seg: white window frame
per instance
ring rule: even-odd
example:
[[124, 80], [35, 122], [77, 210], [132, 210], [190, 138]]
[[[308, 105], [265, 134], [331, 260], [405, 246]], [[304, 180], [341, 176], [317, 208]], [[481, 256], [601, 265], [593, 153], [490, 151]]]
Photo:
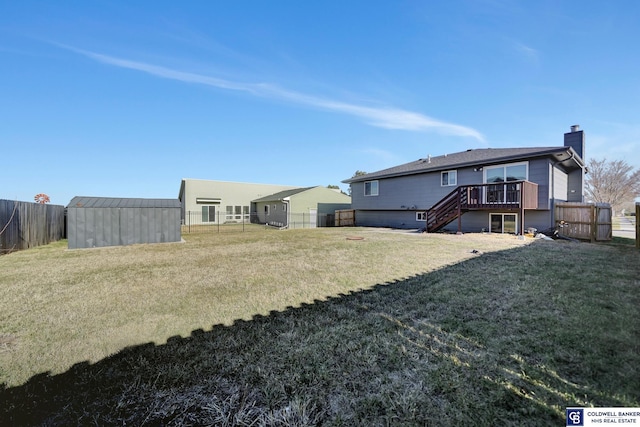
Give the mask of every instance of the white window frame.
[[[203, 223], [216, 222], [216, 205], [203, 205], [202, 208], [202, 218], [201, 222]], [[212, 217], [211, 212], [211, 208], [213, 208], [213, 220]], [[205, 210], [207, 211], [206, 216], [207, 219], [205, 221]]]
[[[364, 196], [378, 196], [379, 194], [379, 181], [377, 180], [374, 180], [370, 181], [365, 181], [364, 184]], [[367, 194], [367, 184], [369, 184], [369, 194]]]
[[[514, 216], [515, 218], [515, 235], [518, 235], [519, 231], [518, 229], [519, 227], [518, 214], [511, 212], [493, 212], [489, 213], [489, 231], [493, 233], [498, 233], [505, 234], [504, 229], [505, 219], [504, 221], [505, 216], [510, 215]], [[491, 229], [491, 219], [492, 215], [498, 215], [502, 216], [502, 230], [498, 231], [495, 231]]]
[[504, 182], [511, 182], [506, 180], [506, 172], [507, 167], [525, 165], [525, 180], [528, 180], [529, 164], [528, 160], [523, 162], [511, 163], [505, 164], [501, 164], [489, 166], [485, 166], [483, 169], [483, 183], [487, 183], [487, 171], [489, 170], [501, 168], [503, 169], [503, 177], [505, 180]]
[[[457, 170], [450, 170], [446, 171], [442, 171], [441, 174], [441, 186], [445, 187], [446, 186], [457, 186]], [[444, 184], [445, 173], [446, 175], [447, 173], [447, 184]]]
[[[487, 187], [484, 193], [484, 203], [496, 203], [498, 204], [515, 203], [507, 201], [507, 194], [508, 184], [511, 183], [520, 181], [521, 180], [511, 181], [507, 181], [507, 168], [517, 166], [525, 166], [525, 176], [524, 180], [528, 182], [529, 164], [528, 160], [523, 162], [519, 162], [487, 166], [483, 168], [483, 184], [491, 184], [497, 186], [502, 186], [501, 195], [502, 193], [502, 200], [494, 200], [490, 202], [488, 201], [489, 187]], [[502, 176], [503, 182], [488, 183], [487, 180], [488, 171], [502, 168], [503, 172]]]
[[425, 211], [423, 212], [416, 212], [416, 221], [422, 222], [426, 222], [427, 218], [427, 212]]

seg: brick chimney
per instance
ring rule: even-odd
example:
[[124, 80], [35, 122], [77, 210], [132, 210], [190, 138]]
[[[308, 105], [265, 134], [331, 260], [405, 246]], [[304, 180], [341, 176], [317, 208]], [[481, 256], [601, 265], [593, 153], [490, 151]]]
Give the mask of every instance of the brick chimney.
[[585, 136], [583, 131], [579, 129], [579, 125], [572, 125], [571, 128], [571, 132], [564, 134], [564, 146], [573, 148], [580, 158], [584, 160], [585, 148]]

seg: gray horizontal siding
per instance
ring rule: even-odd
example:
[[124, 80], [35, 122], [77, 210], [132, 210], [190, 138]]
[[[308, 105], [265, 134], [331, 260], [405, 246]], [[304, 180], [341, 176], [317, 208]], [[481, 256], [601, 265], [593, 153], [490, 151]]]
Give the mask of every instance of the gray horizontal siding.
[[[352, 183], [352, 208], [357, 209], [390, 209], [395, 210], [411, 208], [420, 209], [428, 209], [456, 188], [456, 186], [441, 186], [441, 172], [434, 172], [379, 180], [379, 196], [364, 196], [364, 182]], [[473, 171], [473, 167], [457, 170], [458, 185], [477, 184], [482, 182], [482, 171]]]
[[[425, 227], [426, 223], [423, 221], [415, 221], [416, 215], [414, 211], [356, 211], [356, 226], [397, 228], [404, 229], [420, 229]], [[461, 230], [466, 233], [488, 231], [490, 227], [490, 211], [474, 211], [463, 214], [461, 222]], [[525, 212], [525, 222], [524, 226], [525, 230], [532, 227], [538, 230], [544, 230], [550, 227], [551, 221], [551, 211], [537, 211], [529, 210]], [[445, 231], [454, 232], [458, 232], [458, 222], [456, 220], [444, 228]], [[519, 222], [520, 211], [493, 211], [493, 213], [516, 213]]]
[[382, 227], [406, 229], [416, 229], [423, 228], [427, 225], [425, 221], [416, 221], [416, 215], [415, 211], [356, 211], [356, 226], [377, 227]]
[[[520, 224], [520, 210], [517, 211], [474, 211], [463, 214], [462, 219], [462, 231], [467, 233], [476, 232], [489, 231], [490, 227], [490, 213], [503, 213], [516, 214], [518, 219], [518, 227]], [[532, 227], [538, 230], [543, 230], [550, 227], [551, 219], [551, 211], [542, 211], [526, 210], [525, 215], [524, 230]], [[445, 230], [454, 232], [457, 231], [457, 220], [446, 226]]]

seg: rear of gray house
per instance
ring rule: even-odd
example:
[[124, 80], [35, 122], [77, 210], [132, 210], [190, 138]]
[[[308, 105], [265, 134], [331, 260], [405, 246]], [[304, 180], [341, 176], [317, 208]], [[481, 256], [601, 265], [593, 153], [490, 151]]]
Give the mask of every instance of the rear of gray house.
[[583, 202], [585, 171], [584, 155], [585, 135], [576, 124], [564, 137], [564, 145], [555, 147], [505, 148], [472, 149], [467, 151], [425, 158], [387, 169], [354, 177], [343, 181], [351, 185], [352, 207], [356, 216], [356, 225], [363, 226], [424, 229], [429, 232], [443, 231], [476, 232], [483, 231], [520, 234], [531, 228], [543, 230], [554, 226], [554, 203], [559, 202]]

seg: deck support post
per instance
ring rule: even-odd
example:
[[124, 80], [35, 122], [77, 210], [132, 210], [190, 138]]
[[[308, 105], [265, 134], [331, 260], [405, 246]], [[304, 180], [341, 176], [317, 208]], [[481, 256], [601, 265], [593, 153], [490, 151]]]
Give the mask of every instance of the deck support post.
[[525, 209], [524, 205], [525, 197], [524, 193], [525, 191], [525, 187], [524, 182], [518, 185], [520, 185], [520, 203], [519, 201], [520, 209], [520, 236], [524, 237], [524, 227], [525, 221], [524, 217], [525, 213]]
[[461, 187], [458, 187], [457, 204], [457, 212], [458, 230], [457, 234], [462, 234], [461, 225], [461, 219], [462, 215], [461, 208], [461, 191], [462, 191]]

